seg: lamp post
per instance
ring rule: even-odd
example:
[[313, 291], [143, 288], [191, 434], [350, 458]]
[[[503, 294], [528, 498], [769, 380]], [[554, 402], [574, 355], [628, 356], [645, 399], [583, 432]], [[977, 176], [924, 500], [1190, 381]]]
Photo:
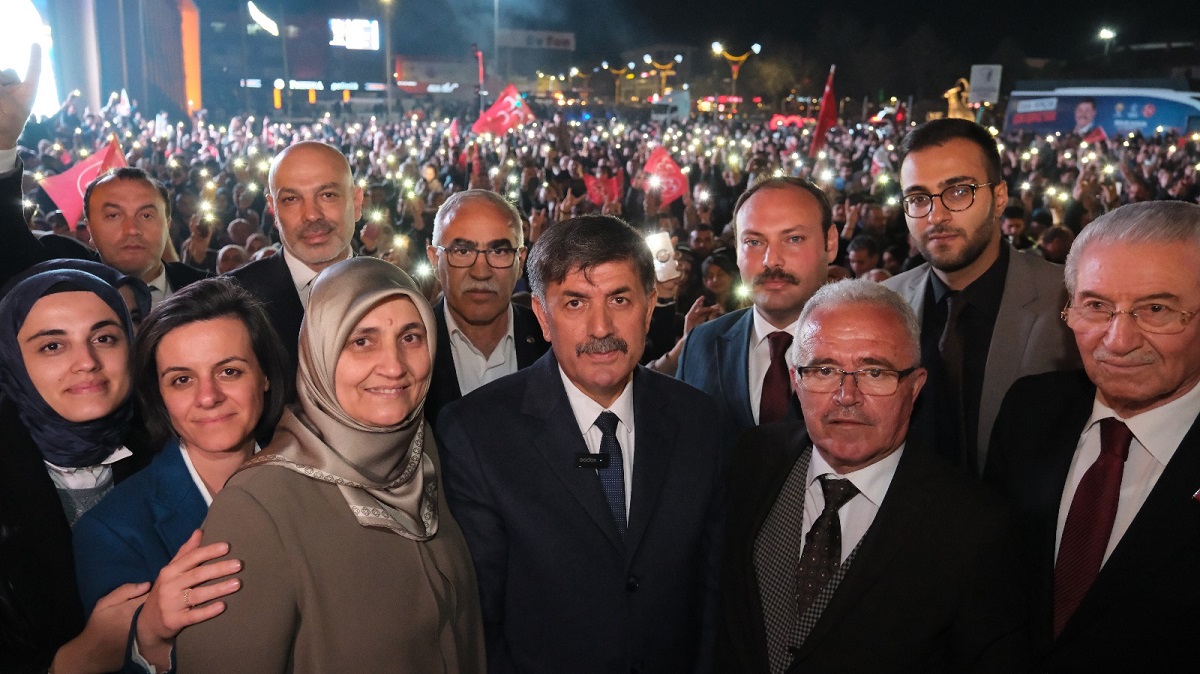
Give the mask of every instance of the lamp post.
[[1108, 56], [1110, 44], [1115, 39], [1116, 35], [1115, 31], [1109, 28], [1105, 27], [1100, 29], [1098, 36], [1100, 40], [1102, 40], [1104, 44], [1104, 56]]
[[761, 51], [761, 44], [755, 43], [751, 46], [751, 50], [740, 55], [736, 55], [732, 54], [725, 49], [722, 43], [718, 41], [714, 41], [711, 46], [712, 50], [715, 55], [724, 57], [731, 67], [731, 86], [732, 90], [731, 95], [732, 101], [732, 114], [737, 114], [737, 82], [740, 69], [746, 60], [753, 54], [759, 54]]
[[621, 93], [621, 83], [624, 76], [636, 65], [631, 62], [624, 68], [617, 69], [610, 67], [609, 61], [602, 61], [601, 67], [614, 75], [614, 101], [618, 103], [622, 100]]
[[385, 69], [386, 103], [387, 115], [390, 123], [394, 110], [394, 91], [396, 87], [395, 66], [392, 50], [392, 28], [391, 24], [392, 14], [392, 0], [380, 0], [383, 7], [384, 32]]
[[650, 54], [646, 54], [642, 57], [644, 63], [651, 66], [656, 69], [660, 77], [660, 83], [659, 96], [665, 95], [666, 83], [667, 77], [675, 74], [674, 68], [676, 64], [681, 64], [683, 60], [682, 54], [676, 54], [673, 60], [665, 63], [657, 63]]
[[283, 85], [281, 93], [284, 105], [286, 117], [291, 117], [290, 94], [290, 76], [287, 43], [288, 38], [286, 20], [282, 3], [280, 5], [280, 20], [277, 22], [271, 19], [256, 6], [251, 0], [246, 4], [250, 17], [258, 26], [271, 35], [281, 39], [283, 74]]

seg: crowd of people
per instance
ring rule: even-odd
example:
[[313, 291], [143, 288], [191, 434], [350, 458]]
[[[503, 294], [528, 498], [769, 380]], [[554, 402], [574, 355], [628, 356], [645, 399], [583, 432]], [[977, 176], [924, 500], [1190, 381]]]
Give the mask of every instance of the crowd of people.
[[[1200, 591], [1191, 570], [1200, 554], [1200, 275], [1199, 137], [1135, 136], [1091, 143], [1077, 136], [1009, 137], [966, 120], [838, 125], [818, 140], [809, 129], [741, 119], [638, 124], [615, 117], [568, 120], [555, 111], [499, 136], [471, 134], [436, 107], [416, 107], [399, 120], [146, 119], [118, 107], [29, 118], [36, 78], [0, 73], [0, 427], [0, 671], [702, 672], [1170, 670], [1193, 663]], [[116, 136], [126, 162], [87, 183], [80, 219], [66, 218], [37, 183], [101, 151]], [[670, 246], [654, 253], [646, 237], [665, 234]], [[661, 147], [676, 165], [650, 158]]]

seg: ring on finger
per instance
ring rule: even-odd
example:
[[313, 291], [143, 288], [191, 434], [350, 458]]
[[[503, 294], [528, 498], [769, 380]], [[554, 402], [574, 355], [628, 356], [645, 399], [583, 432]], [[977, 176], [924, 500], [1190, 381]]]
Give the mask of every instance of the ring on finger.
[[185, 588], [182, 593], [183, 595], [183, 600], [187, 610], [191, 610], [193, 607], [189, 597], [191, 588]]

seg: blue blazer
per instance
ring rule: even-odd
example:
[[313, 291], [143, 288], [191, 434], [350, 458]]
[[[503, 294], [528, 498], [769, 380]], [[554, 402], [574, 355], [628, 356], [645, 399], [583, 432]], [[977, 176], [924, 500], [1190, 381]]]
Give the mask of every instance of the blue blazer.
[[85, 615], [89, 615], [98, 600], [122, 584], [153, 581], [195, 530], [199, 528], [207, 513], [207, 506], [187, 469], [177, 442], [169, 441], [147, 467], [117, 486], [79, 520], [73, 531], [76, 572]]
[[587, 452], [552, 350], [531, 366], [482, 387], [444, 408], [436, 426], [447, 501], [467, 540], [476, 569], [484, 621], [489, 673], [575, 673], [682, 672], [709, 671], [715, 630], [717, 569], [724, 523], [724, 483], [722, 435], [713, 402], [706, 394], [640, 366], [633, 378], [635, 444], [633, 481], [627, 537], [620, 539], [594, 471], [577, 467], [577, 456]]
[[[752, 308], [745, 308], [725, 315], [694, 328], [687, 338], [680, 355], [677, 373], [679, 379], [710, 394], [717, 402], [728, 430], [735, 439], [744, 431], [756, 426], [749, 396], [748, 368], [749, 346], [753, 324]], [[786, 421], [801, 420], [798, 400], [793, 396]]]

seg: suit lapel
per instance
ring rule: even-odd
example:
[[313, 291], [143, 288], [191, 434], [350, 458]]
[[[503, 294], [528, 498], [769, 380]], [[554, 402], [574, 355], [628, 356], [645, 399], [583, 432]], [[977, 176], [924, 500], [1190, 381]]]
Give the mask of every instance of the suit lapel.
[[734, 411], [738, 428], [749, 428], [755, 425], [749, 396], [748, 373], [748, 361], [753, 309], [747, 309], [739, 319], [733, 323], [729, 330], [719, 337], [716, 342], [719, 375], [722, 389], [726, 392], [726, 398], [736, 402]]
[[206, 509], [201, 496], [183, 460], [180, 448], [172, 441], [164, 447], [148, 470], [154, 470], [157, 478], [151, 506], [155, 530], [165, 551], [176, 551], [191, 534], [196, 524], [195, 515], [197, 508]]
[[627, 542], [629, 552], [636, 550], [647, 529], [668, 476], [670, 465], [675, 452], [678, 422], [673, 416], [664, 413], [666, 398], [658, 390], [647, 371], [640, 367], [635, 372], [633, 384], [635, 441], [634, 445], [634, 462]]
[[1033, 282], [1021, 253], [1010, 248], [1004, 289], [991, 340], [985, 368], [984, 381], [990, 383], [982, 389], [979, 408], [977, 447], [977, 465], [984, 466], [985, 455], [990, 439], [990, 431], [1003, 398], [1020, 369], [1025, 350], [1029, 345], [1027, 338], [1032, 331], [1037, 315], [1026, 308], [1038, 300], [1039, 295], [1038, 288]]
[[529, 436], [548, 466], [617, 550], [624, 552], [625, 546], [619, 535], [594, 470], [579, 468], [576, 464], [576, 456], [588, 451], [567, 397], [557, 361], [551, 350], [533, 365], [521, 410], [532, 422]]
[[1200, 530], [1196, 525], [1200, 520], [1200, 503], [1193, 497], [1200, 485], [1200, 418], [1193, 424], [1132, 522], [1059, 638], [1068, 639], [1073, 633], [1087, 629], [1090, 620], [1106, 618], [1105, 608], [1121, 595], [1133, 591], [1127, 582], [1128, 578], [1153, 577], [1160, 560], [1171, 559], [1178, 549], [1192, 543]]
[[514, 338], [518, 369], [528, 368], [544, 354], [548, 346], [541, 337], [541, 328], [531, 310], [519, 305], [513, 304]]

